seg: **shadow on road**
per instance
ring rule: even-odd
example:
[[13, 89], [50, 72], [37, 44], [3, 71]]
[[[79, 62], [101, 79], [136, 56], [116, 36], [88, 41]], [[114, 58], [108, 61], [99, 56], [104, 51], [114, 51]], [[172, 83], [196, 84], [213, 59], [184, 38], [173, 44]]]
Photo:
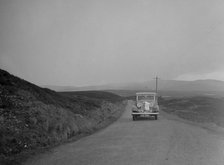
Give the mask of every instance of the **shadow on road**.
[[[139, 117], [134, 121], [140, 121], [147, 120], [151, 120], [156, 121], [154, 117]], [[131, 120], [132, 120], [132, 119], [131, 118]]]
[[154, 117], [139, 117], [134, 121], [133, 120], [131, 116], [129, 117], [131, 118], [121, 118], [120, 117], [119, 122], [129, 122], [132, 121], [130, 122], [140, 121], [156, 121]]

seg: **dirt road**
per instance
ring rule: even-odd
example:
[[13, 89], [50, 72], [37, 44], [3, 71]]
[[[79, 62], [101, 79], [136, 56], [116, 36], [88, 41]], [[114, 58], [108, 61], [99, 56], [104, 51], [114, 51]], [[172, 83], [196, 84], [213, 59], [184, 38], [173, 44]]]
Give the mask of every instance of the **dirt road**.
[[130, 110], [132, 102], [130, 100], [125, 112], [119, 120], [108, 127], [90, 136], [81, 139], [75, 142], [71, 143], [55, 148], [52, 152], [41, 155], [27, 162], [28, 165], [133, 165], [194, 165], [224, 165], [224, 140], [223, 136], [218, 135], [200, 127], [190, 124], [185, 123], [180, 120], [172, 120], [164, 113], [162, 113], [158, 120], [146, 120], [132, 121], [131, 119]]

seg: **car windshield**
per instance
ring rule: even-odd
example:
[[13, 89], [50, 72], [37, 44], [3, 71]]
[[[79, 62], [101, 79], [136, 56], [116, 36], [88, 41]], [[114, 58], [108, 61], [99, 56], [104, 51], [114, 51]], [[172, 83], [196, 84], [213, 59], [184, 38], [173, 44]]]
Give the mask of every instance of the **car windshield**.
[[150, 101], [154, 100], [154, 96], [152, 95], [139, 95], [138, 98], [138, 100], [142, 100], [145, 101], [145, 100], [149, 101], [152, 100]]

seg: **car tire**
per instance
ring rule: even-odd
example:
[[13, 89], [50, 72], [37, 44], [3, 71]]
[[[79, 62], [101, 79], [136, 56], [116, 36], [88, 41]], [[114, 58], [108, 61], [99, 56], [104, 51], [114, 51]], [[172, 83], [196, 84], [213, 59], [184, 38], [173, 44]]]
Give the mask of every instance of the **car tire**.
[[136, 119], [134, 115], [132, 116], [133, 120], [134, 122], [135, 120]]
[[159, 119], [158, 118], [157, 114], [156, 116], [155, 114], [155, 120]]

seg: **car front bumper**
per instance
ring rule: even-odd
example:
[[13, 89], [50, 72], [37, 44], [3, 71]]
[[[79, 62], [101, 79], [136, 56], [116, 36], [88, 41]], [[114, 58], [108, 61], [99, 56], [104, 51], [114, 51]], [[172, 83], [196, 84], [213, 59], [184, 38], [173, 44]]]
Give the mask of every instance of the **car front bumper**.
[[132, 112], [132, 115], [159, 115], [159, 112]]

